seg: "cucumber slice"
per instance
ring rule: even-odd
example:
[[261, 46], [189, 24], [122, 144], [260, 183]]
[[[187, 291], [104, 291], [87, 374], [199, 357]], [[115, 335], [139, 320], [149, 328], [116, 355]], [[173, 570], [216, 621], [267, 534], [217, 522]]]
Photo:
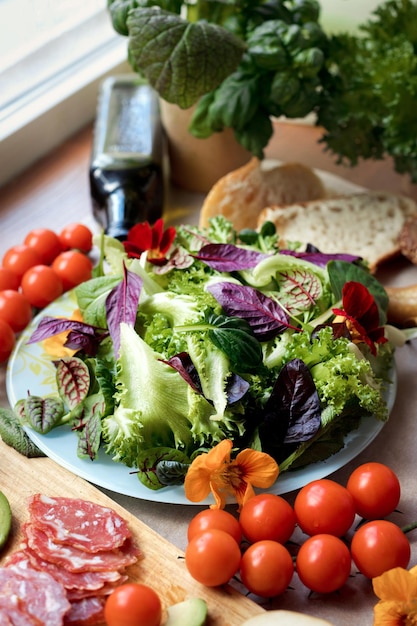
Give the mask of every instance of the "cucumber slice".
[[11, 530], [12, 514], [9, 502], [7, 498], [4, 493], [0, 491], [0, 548], [4, 546], [9, 536]]
[[202, 626], [205, 624], [207, 616], [207, 603], [202, 598], [190, 598], [170, 606], [167, 609], [167, 619], [163, 626]]

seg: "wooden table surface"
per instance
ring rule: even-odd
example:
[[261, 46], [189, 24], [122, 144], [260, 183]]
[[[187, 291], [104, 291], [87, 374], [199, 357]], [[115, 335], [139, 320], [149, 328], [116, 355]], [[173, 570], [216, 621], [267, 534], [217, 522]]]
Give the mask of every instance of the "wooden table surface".
[[[21, 242], [28, 231], [35, 227], [51, 227], [58, 230], [72, 221], [84, 221], [93, 225], [88, 184], [88, 167], [91, 145], [91, 128], [87, 127], [0, 191], [0, 259], [8, 247]], [[396, 359], [398, 375], [398, 386], [395, 404], [389, 421], [372, 444], [353, 461], [331, 476], [344, 484], [351, 470], [365, 460], [378, 460], [389, 464], [398, 474], [402, 484], [400, 511], [391, 517], [401, 525], [417, 519], [417, 497], [415, 477], [415, 460], [417, 445], [417, 387], [415, 383], [417, 371], [417, 341], [398, 350]], [[337, 166], [317, 142], [320, 130], [303, 124], [278, 124], [273, 140], [267, 151], [267, 157], [288, 161], [299, 161], [316, 168], [325, 170], [364, 187], [401, 193], [417, 199], [417, 186], [411, 184], [408, 178], [394, 173], [390, 161], [366, 162], [353, 169]], [[293, 587], [271, 604], [263, 602], [263, 606], [297, 610], [327, 619], [337, 626], [371, 626], [373, 619], [373, 607], [376, 601], [370, 583], [360, 575], [353, 575], [341, 591], [327, 597], [311, 595], [295, 581]], [[186, 548], [186, 524], [201, 507], [164, 504], [130, 498], [101, 490], [180, 549]], [[417, 283], [417, 267], [400, 263], [393, 264], [381, 274], [381, 280], [396, 284], [407, 282]], [[0, 406], [8, 406], [5, 384], [6, 365], [0, 367]], [[186, 216], [190, 200], [189, 194], [178, 190], [177, 196], [179, 217], [182, 205]], [[417, 531], [409, 535], [412, 542], [412, 565], [417, 565]], [[0, 145], [0, 162], [8, 156], [2, 154]], [[288, 498], [291, 502], [295, 494], [288, 494]]]

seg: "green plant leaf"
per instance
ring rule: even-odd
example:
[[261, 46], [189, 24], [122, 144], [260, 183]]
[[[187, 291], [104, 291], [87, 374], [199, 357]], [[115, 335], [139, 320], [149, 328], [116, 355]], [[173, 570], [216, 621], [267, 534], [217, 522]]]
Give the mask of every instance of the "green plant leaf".
[[153, 7], [144, 9], [131, 9], [127, 21], [129, 32], [129, 58], [133, 60], [134, 65], [146, 78], [165, 101], [177, 104], [182, 108], [189, 108], [204, 94], [216, 88], [239, 64], [246, 46], [244, 42], [222, 27], [204, 21], [191, 23], [172, 13]]
[[236, 372], [248, 372], [258, 369], [262, 364], [262, 351], [261, 346], [257, 339], [252, 334], [249, 324], [243, 319], [236, 317], [219, 316], [211, 315], [208, 320], [211, 327], [209, 333], [209, 337], [216, 347], [226, 354], [229, 359], [232, 370]]

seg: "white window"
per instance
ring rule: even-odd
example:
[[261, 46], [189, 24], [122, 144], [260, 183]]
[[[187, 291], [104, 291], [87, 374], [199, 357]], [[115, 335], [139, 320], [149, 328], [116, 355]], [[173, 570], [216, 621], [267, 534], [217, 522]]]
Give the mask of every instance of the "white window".
[[107, 75], [129, 69], [126, 62], [126, 50], [127, 40], [113, 31], [105, 0], [0, 0], [0, 162], [0, 184], [4, 183], [93, 119], [95, 114], [99, 82]]

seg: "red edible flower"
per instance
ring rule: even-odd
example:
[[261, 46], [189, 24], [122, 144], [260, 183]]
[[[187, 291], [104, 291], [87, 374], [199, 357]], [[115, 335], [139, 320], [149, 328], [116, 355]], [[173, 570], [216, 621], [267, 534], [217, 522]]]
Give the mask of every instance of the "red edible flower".
[[379, 312], [378, 307], [374, 298], [367, 288], [361, 283], [353, 281], [346, 282], [342, 290], [342, 301], [343, 309], [332, 309], [335, 314], [345, 318], [346, 325], [352, 337], [352, 341], [356, 343], [365, 342], [369, 347], [372, 353], [376, 355], [376, 349], [375, 344], [384, 343], [388, 340], [384, 337], [384, 327], [379, 325]]
[[177, 230], [173, 227], [169, 227], [164, 230], [164, 223], [162, 218], [159, 218], [152, 227], [147, 221], [135, 225], [129, 230], [127, 239], [123, 244], [129, 258], [140, 258], [141, 254], [146, 251], [148, 252], [147, 257], [148, 261], [157, 265], [161, 265], [167, 262], [166, 255], [174, 240]]

